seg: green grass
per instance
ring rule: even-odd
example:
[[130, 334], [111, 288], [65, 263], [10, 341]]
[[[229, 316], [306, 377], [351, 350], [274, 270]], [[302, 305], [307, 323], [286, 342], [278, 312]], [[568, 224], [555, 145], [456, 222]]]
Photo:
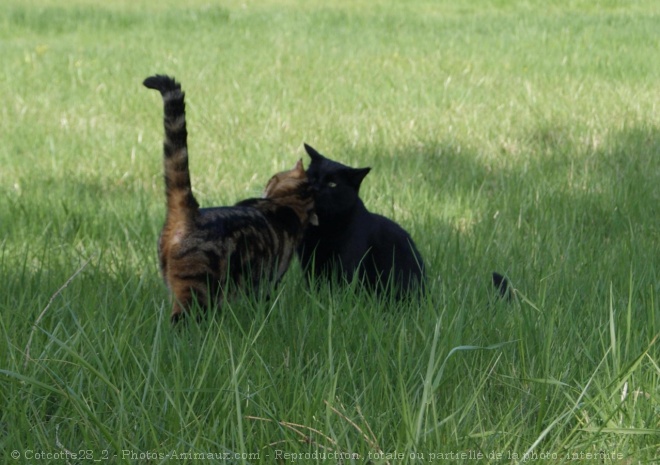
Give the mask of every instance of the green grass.
[[[105, 457], [112, 463], [199, 463], [195, 458], [165, 454], [230, 454], [233, 463], [338, 463], [337, 458], [301, 457], [283, 454], [343, 453], [343, 463], [571, 463], [660, 463], [660, 119], [659, 4], [650, 0], [631, 2], [450, 1], [226, 2], [222, 7], [203, 2], [121, 2], [6, 0], [0, 7], [0, 42], [2, 49], [0, 135], [0, 442], [5, 463], [84, 463]], [[272, 302], [237, 300], [223, 314], [176, 331], [168, 326], [169, 298], [157, 271], [156, 240], [164, 215], [161, 150], [162, 108], [158, 95], [141, 87], [142, 78], [157, 72], [175, 75], [187, 92], [192, 174], [196, 196], [203, 205], [229, 204], [258, 193], [271, 174], [303, 158], [302, 141], [347, 164], [373, 167], [361, 192], [370, 209], [391, 216], [411, 232], [427, 262], [430, 280], [427, 297], [417, 306], [379, 305], [369, 295], [308, 290], [295, 263]], [[488, 284], [493, 269], [507, 274], [518, 292], [512, 303], [498, 302]]]

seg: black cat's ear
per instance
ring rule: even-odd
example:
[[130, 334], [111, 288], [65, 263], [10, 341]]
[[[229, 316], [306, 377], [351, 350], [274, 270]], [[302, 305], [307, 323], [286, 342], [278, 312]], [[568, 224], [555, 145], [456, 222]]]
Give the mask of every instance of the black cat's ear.
[[317, 151], [312, 147], [305, 143], [304, 142], [304, 147], [307, 153], [312, 160], [313, 161], [317, 161], [319, 162], [324, 160], [326, 158]]
[[367, 167], [365, 168], [351, 168], [347, 170], [348, 183], [356, 189], [359, 189], [361, 183], [366, 175], [370, 172], [371, 168]]

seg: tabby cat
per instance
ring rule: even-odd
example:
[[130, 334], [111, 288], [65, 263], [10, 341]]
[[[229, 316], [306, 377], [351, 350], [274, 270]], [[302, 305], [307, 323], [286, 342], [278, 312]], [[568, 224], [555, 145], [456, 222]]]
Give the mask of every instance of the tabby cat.
[[317, 224], [312, 195], [301, 159], [292, 170], [279, 173], [272, 177], [266, 186], [263, 197], [245, 200], [231, 207], [200, 208], [192, 193], [188, 164], [187, 137], [184, 96], [180, 84], [168, 76], [156, 75], [146, 79], [143, 84], [148, 88], [160, 91], [164, 106], [164, 172], [167, 207], [167, 214], [158, 245], [161, 272], [173, 296], [172, 321], [176, 322], [189, 311], [195, 301], [202, 308], [212, 305], [218, 305], [238, 289], [250, 291], [257, 290], [261, 282], [276, 283], [284, 274], [308, 224]]
[[305, 149], [311, 159], [307, 174], [314, 193], [315, 208], [319, 221], [318, 225], [309, 227], [297, 252], [304, 270], [308, 278], [335, 281], [350, 281], [356, 276], [367, 287], [379, 293], [386, 290], [395, 290], [395, 297], [400, 298], [415, 293], [423, 288], [425, 273], [423, 260], [409, 234], [395, 222], [383, 216], [369, 212], [359, 197], [359, 187], [371, 168], [352, 168], [327, 158], [305, 143]]

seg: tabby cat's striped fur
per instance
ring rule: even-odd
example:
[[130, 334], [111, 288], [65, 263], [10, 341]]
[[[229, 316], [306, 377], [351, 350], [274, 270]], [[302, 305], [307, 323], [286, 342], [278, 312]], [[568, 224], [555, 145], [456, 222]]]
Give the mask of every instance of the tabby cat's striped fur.
[[275, 283], [283, 276], [309, 222], [316, 223], [316, 216], [313, 210], [313, 201], [302, 162], [298, 162], [292, 170], [279, 173], [272, 177], [265, 189], [263, 198], [247, 199], [231, 207], [200, 208], [192, 193], [188, 164], [187, 137], [184, 96], [179, 83], [167, 76], [155, 75], [143, 81], [146, 87], [160, 91], [164, 105], [164, 167], [167, 207], [166, 221], [161, 233], [158, 246], [161, 272], [173, 296], [171, 319], [174, 323], [189, 310], [196, 301], [202, 309], [212, 304], [219, 305], [233, 289], [256, 290], [261, 282]]

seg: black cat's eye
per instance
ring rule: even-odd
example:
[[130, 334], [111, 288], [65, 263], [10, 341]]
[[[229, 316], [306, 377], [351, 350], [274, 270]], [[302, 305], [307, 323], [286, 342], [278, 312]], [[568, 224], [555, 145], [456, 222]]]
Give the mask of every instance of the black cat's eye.
[[334, 182], [328, 182], [327, 185], [328, 187], [333, 188], [337, 186], [338, 185]]

